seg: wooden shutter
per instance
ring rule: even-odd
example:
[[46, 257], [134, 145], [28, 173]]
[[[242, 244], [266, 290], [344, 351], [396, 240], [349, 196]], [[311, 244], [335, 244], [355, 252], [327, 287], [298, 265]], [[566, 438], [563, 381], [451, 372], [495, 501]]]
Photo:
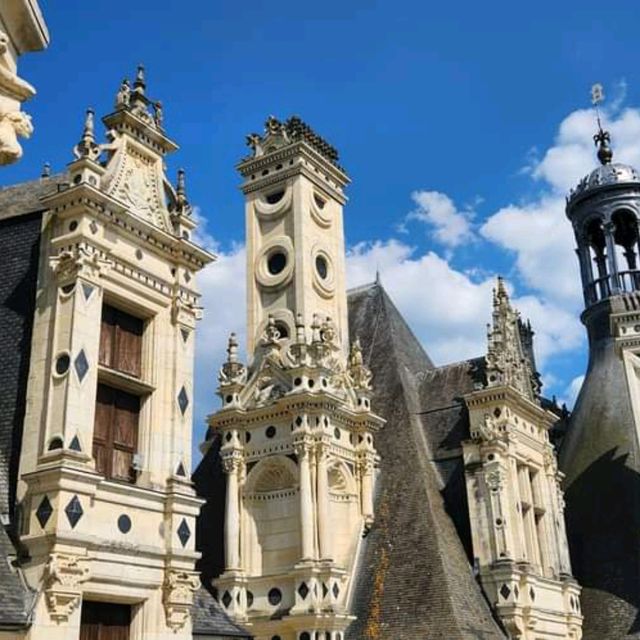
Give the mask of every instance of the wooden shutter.
[[98, 472], [103, 474], [108, 478], [130, 481], [134, 480], [133, 471], [133, 456], [136, 452], [140, 404], [140, 400], [137, 396], [100, 384], [97, 391], [96, 406], [96, 415], [94, 427], [93, 454]]
[[108, 367], [113, 367], [113, 359], [115, 344], [116, 316], [116, 310], [112, 307], [108, 305], [103, 305], [102, 312], [99, 355], [99, 363]]
[[142, 344], [143, 322], [139, 319], [119, 311], [117, 321], [116, 346], [116, 360], [114, 368], [132, 375], [139, 377], [141, 373], [141, 364]]
[[118, 392], [116, 397], [113, 430], [112, 475], [115, 479], [128, 480], [133, 480], [133, 456], [136, 450], [139, 410], [140, 403], [138, 397], [122, 392]]
[[111, 475], [110, 455], [111, 443], [111, 425], [113, 421], [114, 397], [115, 390], [105, 385], [99, 384], [97, 390], [95, 422], [94, 427], [93, 450], [93, 455], [96, 465], [96, 470], [108, 477]]
[[142, 338], [144, 327], [144, 321], [106, 304], [103, 307], [100, 340], [99, 362], [104, 366], [138, 377], [141, 375], [142, 343]]

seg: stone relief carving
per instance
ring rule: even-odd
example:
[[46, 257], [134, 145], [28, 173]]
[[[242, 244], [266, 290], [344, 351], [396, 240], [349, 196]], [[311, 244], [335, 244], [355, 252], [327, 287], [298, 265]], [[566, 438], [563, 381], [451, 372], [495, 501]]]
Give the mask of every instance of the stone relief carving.
[[189, 621], [191, 607], [193, 603], [193, 595], [200, 585], [200, 581], [197, 573], [188, 571], [176, 570], [167, 570], [163, 590], [163, 600], [167, 624], [172, 630], [177, 631], [182, 628]]
[[71, 555], [53, 553], [50, 558], [45, 571], [45, 597], [51, 618], [58, 622], [66, 622], [80, 602], [82, 594], [81, 585], [90, 578], [89, 560]]
[[7, 34], [0, 30], [0, 164], [5, 165], [16, 161], [22, 157], [22, 148], [18, 141], [18, 137], [29, 138], [33, 130], [30, 116], [20, 111], [20, 103], [36, 94], [35, 89], [27, 82], [19, 77], [14, 71], [9, 52], [9, 40]]

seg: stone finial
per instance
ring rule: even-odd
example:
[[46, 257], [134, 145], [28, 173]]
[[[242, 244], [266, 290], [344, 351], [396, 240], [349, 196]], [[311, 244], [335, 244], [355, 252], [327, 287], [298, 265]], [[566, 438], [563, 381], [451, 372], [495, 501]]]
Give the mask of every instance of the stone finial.
[[493, 322], [488, 327], [488, 347], [486, 361], [487, 387], [504, 386], [511, 386], [531, 400], [539, 401], [540, 383], [533, 358], [532, 335], [524, 326], [517, 312], [512, 308], [503, 278], [499, 277], [493, 293]]
[[97, 160], [101, 151], [99, 146], [95, 140], [94, 110], [90, 107], [86, 112], [84, 126], [82, 136], [80, 142], [73, 148], [74, 155], [77, 159], [86, 158], [93, 160]]
[[145, 69], [143, 65], [139, 64], [137, 68], [136, 78], [134, 84], [134, 90], [144, 95], [146, 88], [145, 73]]
[[185, 170], [181, 168], [177, 171], [176, 196], [175, 212], [179, 214], [184, 214], [189, 215], [191, 212], [191, 208], [186, 193], [186, 175]]
[[228, 340], [227, 353], [227, 360], [222, 366], [219, 376], [219, 381], [222, 386], [237, 383], [243, 383], [245, 379], [246, 369], [244, 365], [239, 361], [238, 352], [238, 341], [235, 333], [231, 333]]
[[130, 103], [131, 93], [131, 89], [129, 81], [126, 77], [122, 82], [116, 96], [115, 108], [119, 110], [127, 108]]
[[51, 165], [49, 162], [45, 162], [41, 173], [41, 178], [47, 178], [51, 176]]
[[348, 362], [348, 373], [354, 388], [362, 390], [366, 390], [370, 389], [370, 383], [372, 378], [372, 374], [368, 367], [365, 366], [364, 361], [361, 344], [357, 337], [351, 345]]

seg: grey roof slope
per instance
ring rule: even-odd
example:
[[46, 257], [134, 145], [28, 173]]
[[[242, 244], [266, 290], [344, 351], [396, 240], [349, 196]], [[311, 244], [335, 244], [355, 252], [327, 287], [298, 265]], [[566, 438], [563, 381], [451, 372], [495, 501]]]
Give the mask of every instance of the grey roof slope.
[[0, 630], [24, 627], [30, 622], [30, 616], [35, 594], [28, 589], [18, 572], [11, 565], [11, 560], [15, 555], [15, 549], [4, 528], [0, 526], [0, 603]]
[[68, 182], [69, 178], [68, 173], [60, 173], [54, 175], [0, 188], [0, 220], [25, 215], [32, 212], [45, 210], [40, 198], [55, 192], [58, 184]]
[[567, 528], [574, 574], [582, 586], [583, 636], [584, 640], [611, 640], [640, 637], [640, 488], [640, 452], [623, 363], [615, 348], [610, 326], [610, 312], [626, 310], [624, 296], [617, 296], [601, 303], [588, 311], [584, 318], [589, 332], [590, 351], [588, 370], [560, 451], [560, 468], [566, 474], [565, 491]]
[[[451, 400], [474, 384], [467, 374], [474, 369], [473, 362], [436, 369], [381, 286], [376, 284], [349, 292], [350, 335], [361, 339], [374, 379], [373, 409], [387, 419], [387, 424], [376, 437], [376, 446], [382, 458], [376, 500], [376, 522], [363, 544], [353, 602], [353, 612], [357, 618], [347, 632], [347, 640], [407, 640], [441, 638], [449, 640], [486, 640], [506, 637], [494, 617], [473, 574], [463, 545], [447, 512], [441, 491], [445, 474], [446, 458], [460, 445], [457, 431], [464, 432], [464, 410]], [[434, 451], [441, 457], [440, 463], [433, 464]], [[459, 514], [464, 505], [452, 505]]]
[[206, 635], [218, 638], [242, 638], [246, 639], [251, 638], [247, 631], [232, 622], [209, 591], [205, 587], [201, 587], [194, 597], [194, 605], [192, 610], [193, 630], [193, 635]]

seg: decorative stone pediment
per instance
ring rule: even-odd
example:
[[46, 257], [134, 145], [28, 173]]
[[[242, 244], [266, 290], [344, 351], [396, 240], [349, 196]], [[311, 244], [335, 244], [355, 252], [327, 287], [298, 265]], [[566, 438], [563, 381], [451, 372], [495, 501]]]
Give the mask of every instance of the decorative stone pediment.
[[107, 193], [124, 203], [133, 213], [164, 230], [168, 230], [170, 226], [169, 215], [163, 197], [163, 178], [162, 161], [160, 157], [154, 157], [134, 142], [124, 140], [122, 136], [116, 136], [113, 144], [114, 152], [112, 157], [107, 165], [107, 172], [104, 179], [104, 186]]

